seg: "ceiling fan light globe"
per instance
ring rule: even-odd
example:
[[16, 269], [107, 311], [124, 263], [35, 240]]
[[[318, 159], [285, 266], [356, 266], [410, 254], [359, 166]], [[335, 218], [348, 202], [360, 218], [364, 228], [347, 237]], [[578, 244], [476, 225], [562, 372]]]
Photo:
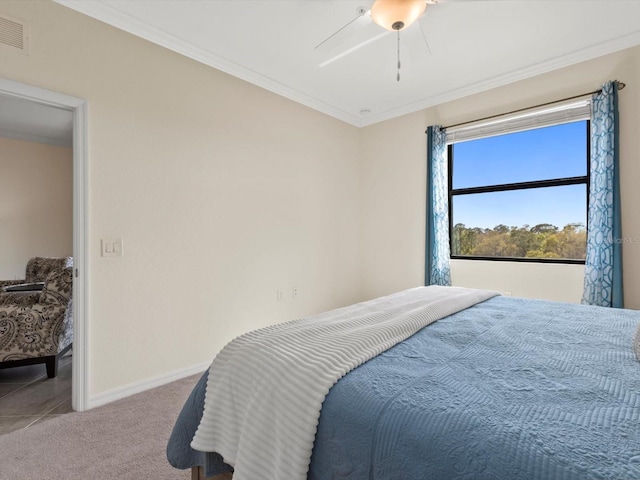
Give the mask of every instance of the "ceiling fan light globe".
[[[371, 9], [371, 17], [374, 22], [380, 26], [388, 30], [393, 31], [405, 29], [418, 19], [425, 11], [427, 4], [426, 0], [376, 0]], [[400, 29], [396, 28], [399, 22], [405, 25]], [[394, 24], [397, 24], [395, 29]]]

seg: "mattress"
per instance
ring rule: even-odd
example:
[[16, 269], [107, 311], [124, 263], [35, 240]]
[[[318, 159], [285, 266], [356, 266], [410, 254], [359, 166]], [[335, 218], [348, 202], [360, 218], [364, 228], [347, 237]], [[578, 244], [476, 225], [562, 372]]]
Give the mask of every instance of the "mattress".
[[[331, 479], [439, 480], [456, 479], [640, 479], [640, 365], [632, 350], [633, 333], [640, 320], [640, 312], [506, 297], [497, 297], [440, 320], [350, 372], [334, 385], [323, 403], [308, 478], [316, 480]], [[209, 475], [232, 469], [217, 454], [192, 451], [189, 446], [202, 413], [206, 373], [190, 395], [176, 424], [167, 449], [169, 461], [179, 469], [204, 464]]]

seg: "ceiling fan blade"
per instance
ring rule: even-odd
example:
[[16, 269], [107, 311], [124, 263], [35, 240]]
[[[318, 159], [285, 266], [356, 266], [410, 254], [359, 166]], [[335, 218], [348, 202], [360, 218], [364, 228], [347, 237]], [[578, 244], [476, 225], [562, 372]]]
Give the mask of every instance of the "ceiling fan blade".
[[407, 55], [410, 61], [409, 63], [413, 65], [419, 64], [426, 57], [430, 56], [430, 52], [422, 34], [419, 28], [415, 28], [410, 31], [402, 32], [400, 36], [401, 48], [401, 52], [403, 51], [402, 47], [406, 48]]
[[370, 10], [363, 10], [358, 10], [358, 15], [342, 27], [315, 46], [313, 50], [328, 52], [334, 50], [347, 40], [356, 32], [368, 24], [372, 23], [370, 12]]
[[418, 22], [420, 32], [425, 45], [429, 55], [433, 54], [432, 53], [428, 38], [427, 33], [421, 22]]
[[336, 40], [337, 35], [329, 39], [320, 46], [314, 50], [315, 62], [318, 67], [324, 67], [378, 40], [383, 37], [393, 33], [380, 27], [371, 21], [367, 14], [367, 21], [362, 21], [359, 25], [344, 36], [340, 33], [340, 42]]
[[324, 67], [344, 57], [377, 40], [390, 34], [391, 32], [384, 30], [376, 35], [349, 48], [345, 50], [327, 58], [323, 60], [318, 63], [318, 67]]
[[[390, 31], [382, 29], [371, 20], [371, 11], [361, 7], [356, 17], [317, 45], [314, 49], [315, 64], [319, 67], [324, 67], [391, 33]], [[405, 43], [411, 58], [415, 60], [425, 56], [430, 56], [432, 52], [426, 32], [419, 19], [419, 27], [411, 26], [401, 32], [401, 42]], [[428, 5], [443, 3], [469, 2], [482, 0], [425, 0]], [[426, 16], [430, 15], [427, 10]]]
[[429, 40], [427, 36], [427, 33], [422, 25], [422, 23], [418, 21], [415, 27], [402, 32], [400, 32], [400, 42], [406, 46], [410, 58], [412, 62], [418, 62], [425, 57], [431, 56], [431, 45], [429, 45]]

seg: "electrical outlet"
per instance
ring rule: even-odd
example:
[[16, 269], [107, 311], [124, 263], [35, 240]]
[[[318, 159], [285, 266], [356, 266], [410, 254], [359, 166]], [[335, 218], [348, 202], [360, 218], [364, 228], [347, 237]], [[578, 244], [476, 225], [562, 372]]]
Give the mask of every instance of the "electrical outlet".
[[292, 299], [294, 299], [298, 296], [299, 292], [298, 287], [293, 287], [292, 290]]
[[281, 302], [283, 299], [283, 290], [281, 289], [277, 289], [276, 294], [276, 296], [277, 302]]

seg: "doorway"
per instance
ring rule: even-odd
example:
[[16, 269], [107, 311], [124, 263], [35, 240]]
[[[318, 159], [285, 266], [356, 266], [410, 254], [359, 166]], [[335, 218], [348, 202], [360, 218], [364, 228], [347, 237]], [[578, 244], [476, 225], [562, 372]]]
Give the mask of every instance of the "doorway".
[[87, 171], [87, 108], [85, 100], [29, 85], [0, 78], [0, 94], [19, 99], [68, 111], [73, 115], [72, 153], [73, 159], [73, 250], [74, 263], [73, 276], [73, 324], [74, 334], [72, 364], [72, 408], [76, 411], [86, 411], [88, 398], [88, 377], [86, 352], [88, 333], [87, 303], [88, 277], [86, 241], [87, 237], [87, 213], [86, 209]]

